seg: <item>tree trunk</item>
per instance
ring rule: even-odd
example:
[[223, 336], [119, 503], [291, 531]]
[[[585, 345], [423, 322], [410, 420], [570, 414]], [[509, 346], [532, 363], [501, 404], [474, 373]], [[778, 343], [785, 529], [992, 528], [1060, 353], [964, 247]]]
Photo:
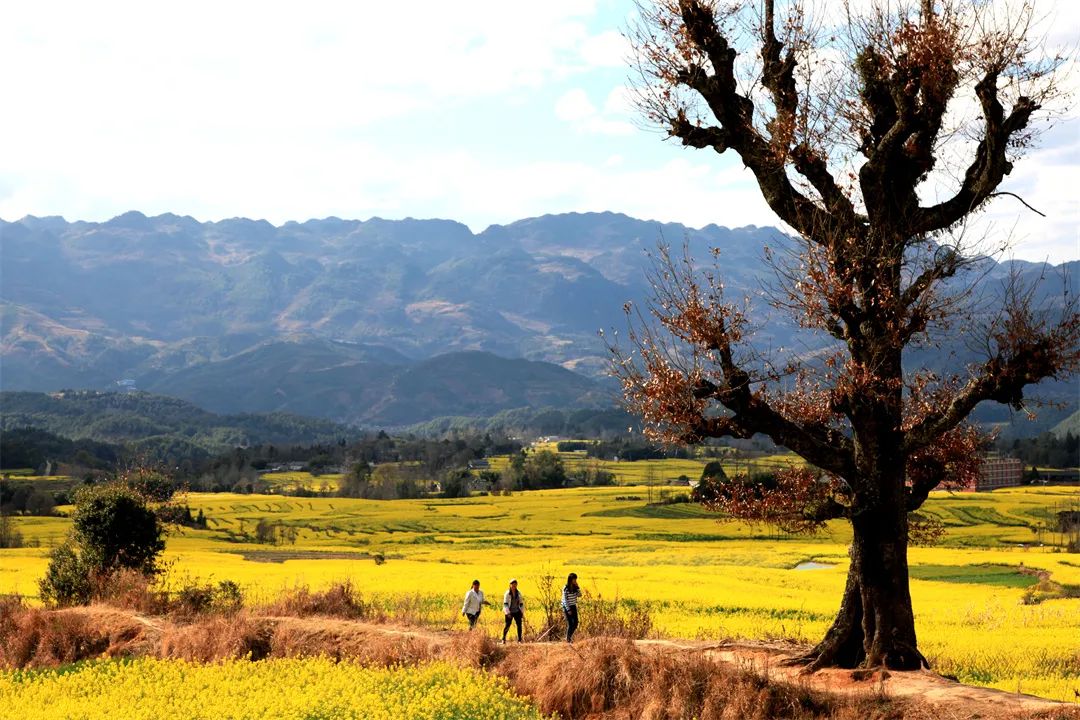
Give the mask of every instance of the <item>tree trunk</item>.
[[842, 603], [833, 624], [822, 641], [808, 654], [795, 662], [808, 664], [808, 671], [830, 666], [871, 668], [883, 666], [898, 670], [912, 670], [927, 666], [926, 660], [918, 650], [909, 587], [907, 556], [907, 528], [906, 507], [901, 503], [878, 502], [866, 507], [852, 518], [853, 540], [849, 552], [851, 561]]

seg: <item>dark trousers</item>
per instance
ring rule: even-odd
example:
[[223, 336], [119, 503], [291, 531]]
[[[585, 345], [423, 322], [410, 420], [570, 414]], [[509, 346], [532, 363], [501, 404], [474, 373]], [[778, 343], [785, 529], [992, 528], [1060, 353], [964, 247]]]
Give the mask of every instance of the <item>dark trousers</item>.
[[564, 610], [567, 622], [567, 642], [572, 642], [573, 635], [577, 628], [579, 623], [578, 618], [578, 610], [576, 605]]
[[522, 632], [523, 614], [521, 610], [512, 612], [505, 615], [505, 624], [503, 632], [503, 640], [504, 642], [512, 622], [516, 623], [517, 635], [518, 641], [522, 643]]
[[466, 617], [468, 618], [470, 631], [474, 627], [477, 622], [480, 613], [478, 612], [474, 614], [470, 614], [466, 613]]

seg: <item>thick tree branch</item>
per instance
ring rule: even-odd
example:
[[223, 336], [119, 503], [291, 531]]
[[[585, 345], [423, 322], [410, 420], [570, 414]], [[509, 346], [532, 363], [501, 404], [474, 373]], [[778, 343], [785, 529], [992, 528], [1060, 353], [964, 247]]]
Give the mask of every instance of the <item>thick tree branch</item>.
[[794, 71], [797, 64], [794, 55], [790, 50], [782, 56], [784, 45], [776, 38], [775, 25], [774, 0], [766, 0], [761, 53], [763, 64], [762, 83], [770, 92], [777, 115], [768, 125], [774, 149], [782, 149], [790, 154], [795, 170], [808, 180], [821, 196], [827, 210], [846, 225], [854, 225], [856, 221], [854, 206], [851, 201], [840, 188], [828, 168], [825, 158], [814, 150], [805, 142], [793, 144], [797, 119], [799, 96], [794, 75]]
[[976, 374], [940, 412], [929, 415], [905, 433], [904, 450], [910, 453], [929, 446], [938, 438], [960, 424], [979, 402], [992, 400], [1019, 408], [1023, 399], [1023, 391], [1026, 386], [1067, 373], [1076, 361], [1076, 320], [1072, 319], [1071, 329], [1065, 337], [1051, 338], [1036, 336], [1021, 339], [1006, 352], [1000, 352], [982, 365]]
[[854, 226], [864, 223], [866, 218], [856, 213], [853, 203], [836, 182], [834, 177], [828, 169], [825, 159], [803, 142], [791, 149], [791, 156], [795, 170], [808, 180], [821, 196], [828, 211], [835, 217], [840, 218], [845, 225]]
[[1005, 176], [1012, 171], [1012, 163], [1006, 158], [1010, 139], [1027, 127], [1032, 115], [1041, 106], [1028, 97], [1020, 97], [1007, 117], [998, 97], [997, 73], [991, 70], [976, 86], [976, 93], [981, 103], [984, 119], [984, 135], [976, 150], [974, 159], [967, 169], [961, 187], [952, 198], [936, 205], [916, 210], [912, 229], [913, 233], [924, 234], [946, 229], [959, 222], [992, 195]]
[[682, 140], [682, 145], [699, 149], [712, 148], [720, 155], [728, 149], [728, 135], [724, 129], [714, 126], [698, 126], [690, 123], [684, 115], [675, 119], [672, 123], [671, 133]]
[[823, 423], [798, 423], [788, 419], [750, 391], [745, 374], [736, 371], [723, 386], [703, 380], [697, 390], [697, 397], [714, 399], [734, 414], [728, 416], [701, 417], [699, 423], [690, 431], [701, 437], [726, 437], [749, 438], [758, 433], [766, 435], [779, 445], [786, 447], [818, 467], [840, 477], [851, 478], [855, 474], [854, 451], [850, 438]]
[[[708, 58], [713, 70], [711, 75], [702, 66], [690, 65], [677, 74], [676, 82], [694, 90], [703, 98], [718, 121], [725, 135], [722, 147], [735, 150], [749, 169], [753, 172], [764, 197], [772, 210], [785, 222], [802, 234], [824, 244], [841, 221], [795, 188], [786, 174], [784, 156], [753, 126], [754, 102], [738, 92], [734, 65], [737, 54], [718, 28], [712, 9], [698, 0], [687, 0], [681, 4], [681, 15], [690, 39]], [[697, 127], [677, 117], [670, 127], [671, 134], [691, 146], [700, 147], [702, 140]], [[786, 61], [780, 61], [777, 72], [783, 75]], [[785, 94], [785, 103], [794, 102]]]

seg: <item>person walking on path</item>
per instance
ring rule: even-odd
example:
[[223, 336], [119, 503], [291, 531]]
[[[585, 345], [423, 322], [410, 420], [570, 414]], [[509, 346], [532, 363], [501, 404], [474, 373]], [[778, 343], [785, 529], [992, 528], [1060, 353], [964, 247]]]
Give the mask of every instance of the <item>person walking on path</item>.
[[484, 593], [480, 589], [480, 580], [474, 580], [470, 589], [465, 596], [462, 610], [462, 614], [468, 618], [470, 631], [474, 628], [479, 617], [483, 604], [490, 604], [485, 601]]
[[504, 593], [503, 604], [503, 610], [505, 617], [505, 624], [503, 632], [502, 641], [505, 645], [507, 635], [513, 621], [516, 625], [518, 642], [522, 642], [522, 630], [524, 603], [523, 598], [518, 589], [516, 579], [511, 579], [508, 590]]
[[580, 589], [577, 581], [577, 577], [576, 573], [570, 573], [567, 578], [567, 582], [563, 589], [561, 603], [567, 622], [567, 642], [572, 643], [574, 633], [579, 625], [577, 604], [580, 596]]

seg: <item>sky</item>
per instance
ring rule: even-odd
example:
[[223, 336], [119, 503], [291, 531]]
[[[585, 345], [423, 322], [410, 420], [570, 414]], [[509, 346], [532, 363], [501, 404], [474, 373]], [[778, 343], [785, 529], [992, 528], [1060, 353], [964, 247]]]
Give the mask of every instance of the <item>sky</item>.
[[[323, 217], [450, 218], [474, 229], [549, 213], [615, 210], [642, 219], [731, 226], [778, 224], [735, 155], [686, 149], [641, 124], [629, 100], [626, 31], [634, 10], [632, 0], [546, 0], [539, 2], [417, 0], [413, 2], [203, 2], [58, 2], [4, 2], [0, 16], [0, 219], [60, 214], [69, 220], [102, 221], [130, 210], [188, 215], [204, 221], [243, 216], [281, 222]], [[1069, 110], [1003, 184], [1049, 217], [1043, 219], [1009, 198], [999, 198], [979, 222], [1012, 240], [1011, 257], [1058, 262], [1080, 258], [1080, 115]], [[1044, 1], [1048, 43], [1080, 48], [1080, 3]], [[1068, 82], [1080, 88], [1076, 69]]]

